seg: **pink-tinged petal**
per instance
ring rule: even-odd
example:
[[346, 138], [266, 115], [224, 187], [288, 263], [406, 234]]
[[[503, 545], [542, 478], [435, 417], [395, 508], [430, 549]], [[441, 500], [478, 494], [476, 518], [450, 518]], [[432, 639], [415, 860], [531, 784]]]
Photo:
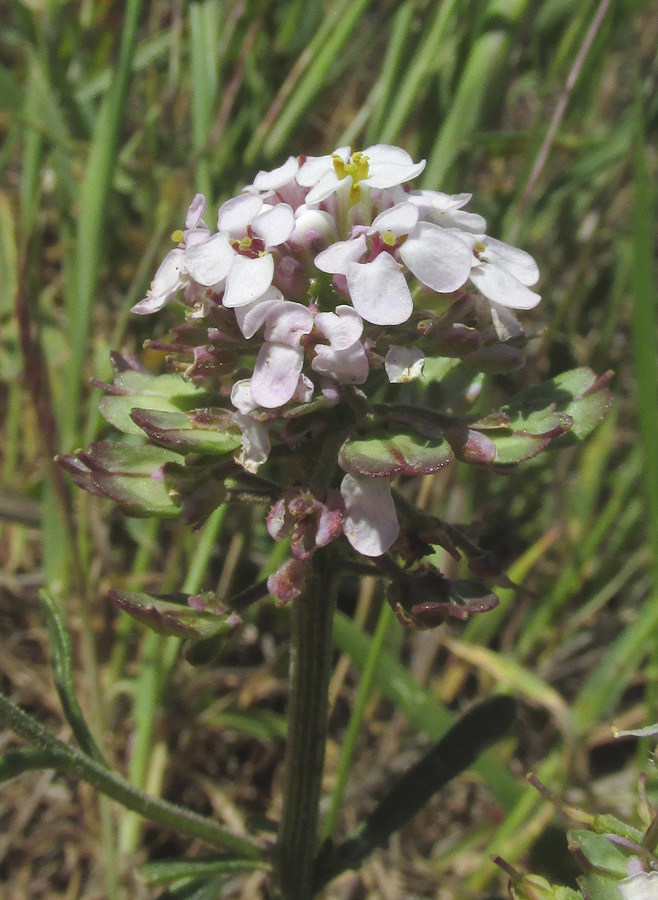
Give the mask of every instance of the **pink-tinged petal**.
[[267, 460], [271, 447], [267, 429], [262, 423], [254, 421], [248, 416], [238, 412], [233, 414], [233, 419], [242, 431], [242, 450], [236, 457], [236, 461], [247, 471], [254, 474], [261, 465]]
[[655, 900], [658, 896], [658, 872], [655, 871], [651, 872], [643, 872], [635, 873], [630, 877], [618, 882], [617, 886], [621, 900]]
[[314, 390], [314, 384], [306, 375], [302, 374], [299, 377], [298, 384], [292, 399], [304, 403], [309, 402], [312, 398]]
[[540, 302], [541, 297], [519, 281], [505, 269], [492, 263], [484, 263], [473, 268], [470, 274], [470, 280], [481, 293], [490, 300], [503, 306], [513, 309], [532, 309]]
[[257, 358], [251, 383], [251, 393], [257, 404], [265, 408], [277, 408], [289, 402], [295, 394], [304, 359], [303, 351], [299, 348], [281, 344], [266, 343], [261, 348]]
[[314, 262], [316, 267], [327, 274], [345, 274], [348, 265], [361, 259], [367, 250], [366, 234], [361, 234], [354, 239], [336, 242], [316, 256]]
[[292, 518], [288, 512], [286, 498], [279, 498], [272, 507], [267, 517], [267, 529], [270, 536], [274, 540], [281, 540], [288, 536], [289, 530], [292, 525]]
[[335, 313], [330, 312], [317, 314], [315, 318], [315, 324], [317, 328], [329, 341], [333, 350], [338, 351], [346, 350], [359, 340], [363, 331], [363, 322], [356, 310], [348, 306], [341, 305], [337, 307]]
[[131, 311], [141, 315], [153, 313], [164, 307], [170, 300], [174, 299], [176, 294], [185, 284], [185, 276], [184, 250], [177, 248], [167, 254], [158, 268], [145, 298], [133, 306]]
[[331, 490], [327, 492], [327, 498], [322, 508], [317, 524], [315, 543], [317, 547], [322, 547], [337, 539], [343, 532], [343, 521], [345, 513], [343, 500], [341, 494], [337, 491]]
[[377, 557], [386, 552], [398, 537], [399, 526], [388, 480], [346, 474], [342, 481], [340, 490], [345, 504], [344, 532], [349, 542], [356, 551], [368, 557]]
[[320, 386], [322, 394], [331, 407], [337, 406], [341, 399], [341, 393], [339, 388], [334, 379], [327, 377], [320, 377]]
[[248, 305], [237, 307], [235, 313], [237, 323], [244, 337], [249, 340], [264, 323], [269, 313], [279, 304], [283, 302], [283, 295], [274, 287], [270, 287], [262, 296]]
[[285, 185], [292, 180], [299, 170], [299, 165], [298, 160], [291, 155], [286, 162], [281, 166], [270, 171], [259, 171], [254, 180], [253, 184], [244, 189], [246, 190], [265, 191], [275, 190]]
[[308, 308], [299, 303], [291, 301], [283, 301], [272, 308], [267, 317], [265, 340], [274, 343], [286, 344], [292, 347], [297, 347], [303, 335], [310, 333], [313, 327], [313, 317]]
[[233, 237], [243, 237], [246, 233], [248, 226], [261, 209], [263, 204], [262, 198], [256, 194], [244, 194], [226, 201], [220, 208], [218, 214], [218, 230], [227, 232]]
[[279, 203], [272, 207], [258, 214], [251, 222], [251, 227], [254, 233], [263, 240], [266, 247], [273, 247], [283, 243], [289, 238], [295, 226], [295, 219], [293, 211], [289, 204]]
[[271, 254], [267, 254], [253, 259], [236, 254], [227, 277], [226, 288], [223, 300], [223, 305], [228, 308], [233, 308], [246, 305], [261, 297], [271, 287], [274, 270], [274, 263]]
[[390, 188], [404, 183], [420, 175], [425, 167], [425, 160], [415, 165], [408, 153], [400, 148], [388, 145], [379, 144], [366, 149], [363, 154], [368, 157], [369, 168], [368, 175], [362, 182], [372, 188], [379, 189]]
[[424, 353], [415, 347], [391, 346], [385, 357], [385, 370], [391, 383], [407, 383], [418, 379], [422, 374], [425, 358]]
[[410, 233], [418, 222], [419, 216], [419, 211], [417, 207], [410, 203], [406, 202], [401, 202], [379, 214], [372, 223], [369, 233], [390, 231], [396, 236], [406, 235]]
[[350, 296], [355, 309], [366, 321], [376, 325], [396, 325], [407, 321], [413, 310], [413, 302], [404, 276], [394, 259], [388, 253], [382, 252], [372, 262], [363, 264], [355, 262], [349, 263], [345, 273]]
[[226, 277], [232, 264], [236, 257], [236, 253], [230, 245], [227, 235], [219, 233], [200, 243], [194, 243], [185, 250], [185, 264], [190, 275], [195, 281], [204, 286], [212, 286], [217, 284]]
[[257, 405], [251, 393], [251, 379], [243, 379], [234, 383], [231, 392], [231, 402], [239, 412], [245, 415], [255, 409]]
[[203, 215], [205, 211], [206, 200], [203, 194], [197, 193], [190, 205], [187, 212], [185, 223], [187, 229], [195, 229], [202, 221]]
[[524, 285], [531, 286], [537, 282], [540, 274], [537, 264], [531, 255], [524, 251], [494, 239], [482, 236], [485, 250], [481, 255], [481, 259], [495, 264], [505, 269]]
[[345, 350], [337, 351], [329, 346], [321, 344], [316, 345], [316, 355], [311, 364], [312, 369], [319, 374], [331, 377], [343, 384], [363, 384], [367, 379], [369, 372], [369, 361], [361, 342], [357, 342]]
[[311, 188], [305, 199], [306, 204], [310, 206], [317, 205], [325, 200], [343, 186], [350, 185], [352, 180], [350, 174], [341, 179], [339, 179], [333, 168], [323, 176], [315, 186]]
[[420, 222], [399, 250], [401, 258], [415, 276], [425, 285], [438, 292], [451, 292], [462, 286], [470, 275], [472, 254], [463, 240], [434, 224], [426, 222]]
[[295, 600], [302, 594], [305, 588], [305, 581], [307, 570], [307, 563], [297, 559], [289, 559], [281, 565], [277, 571], [267, 579], [268, 593], [282, 604]]

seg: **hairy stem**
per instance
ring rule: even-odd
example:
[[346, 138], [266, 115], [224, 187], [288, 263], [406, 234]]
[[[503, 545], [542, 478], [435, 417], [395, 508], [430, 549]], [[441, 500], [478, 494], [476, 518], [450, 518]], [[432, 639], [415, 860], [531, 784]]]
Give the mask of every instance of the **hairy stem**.
[[292, 615], [289, 732], [285, 766], [284, 803], [278, 838], [278, 856], [281, 888], [284, 900], [310, 900], [313, 896], [313, 868], [317, 849], [318, 815], [327, 730], [328, 690], [332, 653], [332, 625], [337, 585], [337, 565], [330, 550], [316, 554], [304, 595], [295, 602]]

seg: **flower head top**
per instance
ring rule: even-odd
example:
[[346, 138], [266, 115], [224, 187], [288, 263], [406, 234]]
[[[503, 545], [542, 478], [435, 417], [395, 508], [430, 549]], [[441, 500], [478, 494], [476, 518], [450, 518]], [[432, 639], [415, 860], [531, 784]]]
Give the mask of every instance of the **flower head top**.
[[[531, 289], [539, 274], [530, 255], [486, 236], [483, 217], [465, 210], [471, 195], [409, 189], [409, 184], [425, 167], [400, 148], [378, 144], [359, 152], [343, 146], [327, 156], [291, 158], [271, 172], [260, 172], [243, 192], [220, 205], [215, 233], [204, 223], [205, 199], [197, 194], [188, 211], [185, 230], [173, 234], [178, 246], [166, 256], [145, 299], [133, 308], [139, 313], [155, 312], [174, 299], [186, 304], [194, 335], [207, 323], [207, 345], [192, 347], [195, 364], [186, 369], [191, 377], [208, 378], [208, 371], [217, 371], [234, 409], [233, 420], [242, 433], [242, 446], [235, 460], [252, 474], [266, 462], [274, 445], [292, 445], [326, 424], [295, 430], [291, 423], [317, 409], [320, 416], [349, 399], [356, 385], [362, 387], [364, 402], [383, 382], [402, 386], [422, 377], [426, 356], [461, 358], [476, 368], [519, 366], [522, 331], [510, 310], [532, 308], [540, 299]], [[378, 556], [389, 548], [399, 532], [389, 481], [396, 466], [360, 470], [358, 460], [342, 452], [337, 459], [345, 473], [339, 486], [342, 505], [333, 500], [333, 537], [338, 533], [337, 516], [350, 543], [365, 556]], [[299, 571], [299, 558], [285, 579]]]

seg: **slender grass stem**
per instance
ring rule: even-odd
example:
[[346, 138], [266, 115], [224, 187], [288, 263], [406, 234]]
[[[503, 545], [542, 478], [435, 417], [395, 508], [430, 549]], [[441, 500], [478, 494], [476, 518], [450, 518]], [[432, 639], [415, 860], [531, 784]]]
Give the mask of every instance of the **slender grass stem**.
[[51, 754], [52, 765], [59, 770], [72, 772], [104, 794], [146, 818], [178, 831], [201, 839], [214, 846], [238, 852], [252, 858], [257, 858], [261, 853], [260, 848], [250, 841], [236, 836], [218, 826], [214, 821], [159, 798], [154, 798], [135, 788], [122, 776], [58, 739], [34, 719], [0, 694], [0, 718], [18, 735], [41, 750]]

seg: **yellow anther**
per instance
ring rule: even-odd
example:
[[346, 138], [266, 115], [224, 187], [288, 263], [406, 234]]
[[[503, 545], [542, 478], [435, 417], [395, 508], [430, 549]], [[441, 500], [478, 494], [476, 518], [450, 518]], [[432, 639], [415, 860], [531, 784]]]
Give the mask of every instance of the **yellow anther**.
[[183, 231], [179, 229], [176, 230], [171, 233], [171, 240], [176, 243], [180, 243], [183, 239]]
[[484, 244], [480, 242], [478, 242], [474, 245], [473, 249], [475, 254], [478, 255], [484, 252], [486, 248]]
[[388, 246], [391, 247], [395, 246], [397, 239], [395, 234], [392, 231], [388, 230], [381, 235], [383, 243]]
[[252, 243], [252, 237], [246, 236], [240, 240], [238, 245], [240, 250], [250, 250]]
[[334, 170], [339, 179], [342, 179], [349, 175], [352, 179], [353, 186], [356, 186], [362, 180], [368, 177], [369, 169], [369, 163], [368, 158], [362, 151], [358, 151], [353, 154], [347, 163], [337, 154], [332, 154], [332, 159]]

